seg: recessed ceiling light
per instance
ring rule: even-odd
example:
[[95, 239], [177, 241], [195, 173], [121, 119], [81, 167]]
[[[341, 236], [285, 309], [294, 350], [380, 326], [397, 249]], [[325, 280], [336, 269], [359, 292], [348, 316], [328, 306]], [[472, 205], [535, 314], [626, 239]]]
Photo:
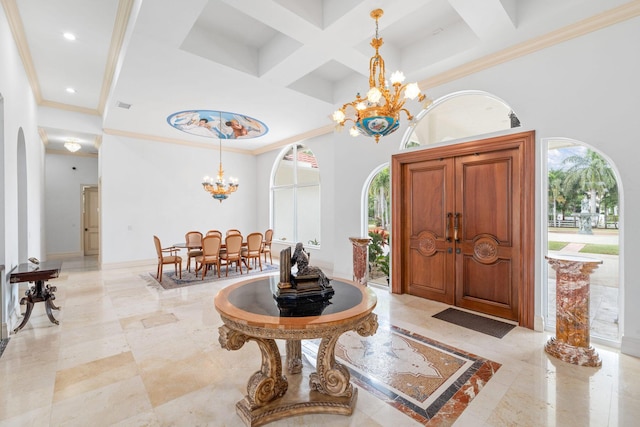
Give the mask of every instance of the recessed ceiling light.
[[81, 145], [76, 141], [72, 139], [68, 139], [64, 144], [64, 147], [69, 151], [73, 153], [81, 149]]
[[68, 32], [64, 32], [66, 33], [63, 33], [63, 37], [67, 40], [71, 41], [75, 41], [76, 40], [76, 36], [72, 33]]
[[66, 92], [69, 93], [73, 94], [77, 92], [76, 91], [74, 88], [68, 87], [67, 89], [66, 87]]

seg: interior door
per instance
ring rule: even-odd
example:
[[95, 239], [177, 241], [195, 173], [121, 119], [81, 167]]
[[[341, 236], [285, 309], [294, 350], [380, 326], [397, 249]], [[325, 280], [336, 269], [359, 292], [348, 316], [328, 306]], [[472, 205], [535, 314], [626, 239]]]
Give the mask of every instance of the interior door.
[[97, 255], [99, 252], [99, 206], [98, 187], [83, 187], [83, 224], [84, 228], [83, 235], [84, 255]]
[[520, 221], [520, 188], [519, 175], [520, 167], [517, 149], [511, 149], [459, 157], [455, 158], [456, 170], [455, 177], [456, 181], [454, 223], [454, 243], [456, 279], [455, 284], [455, 305], [461, 307], [514, 320], [518, 320], [518, 287], [520, 279]]

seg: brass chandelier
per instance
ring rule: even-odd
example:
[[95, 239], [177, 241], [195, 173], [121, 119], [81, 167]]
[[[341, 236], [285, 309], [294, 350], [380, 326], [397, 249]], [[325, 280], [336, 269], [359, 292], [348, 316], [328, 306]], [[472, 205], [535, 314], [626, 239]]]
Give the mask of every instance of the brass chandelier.
[[[332, 117], [339, 129], [343, 128], [347, 121], [351, 121], [355, 124], [350, 130], [350, 135], [355, 137], [361, 134], [375, 138], [376, 144], [380, 137], [394, 132], [399, 127], [399, 116], [401, 111], [405, 113], [409, 121], [414, 118], [404, 106], [406, 99], [417, 99], [421, 102], [425, 99], [425, 95], [421, 93], [417, 83], [403, 84], [405, 77], [401, 71], [395, 71], [391, 76], [391, 89], [385, 81], [385, 63], [378, 51], [384, 40], [378, 36], [378, 20], [383, 14], [383, 9], [375, 9], [369, 14], [376, 21], [376, 30], [375, 35], [370, 44], [375, 50], [375, 55], [370, 59], [369, 70], [370, 74], [369, 79], [370, 88], [365, 99], [358, 93], [355, 100], [344, 105], [333, 113]], [[352, 116], [347, 116], [349, 107], [351, 107]], [[427, 101], [426, 107], [431, 101]]]
[[[211, 194], [213, 198], [219, 201], [220, 203], [228, 198], [230, 194], [237, 191], [239, 184], [237, 178], [229, 177], [229, 183], [226, 183], [224, 176], [224, 172], [222, 164], [222, 158], [221, 139], [219, 136], [219, 159], [220, 157], [219, 169], [215, 180], [209, 176], [205, 176], [202, 183], [204, 190]], [[222, 123], [220, 112], [220, 119], [219, 123]]]

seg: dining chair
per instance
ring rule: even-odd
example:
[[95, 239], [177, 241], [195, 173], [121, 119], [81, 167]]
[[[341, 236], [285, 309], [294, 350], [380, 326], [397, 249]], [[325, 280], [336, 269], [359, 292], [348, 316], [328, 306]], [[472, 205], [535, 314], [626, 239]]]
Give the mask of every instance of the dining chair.
[[221, 265], [226, 265], [226, 276], [228, 276], [229, 265], [235, 263], [237, 272], [238, 266], [240, 266], [240, 273], [242, 274], [242, 265], [239, 265], [242, 261], [241, 251], [243, 238], [241, 234], [232, 234], [225, 237], [225, 246], [226, 248], [224, 252], [221, 251], [220, 255]]
[[181, 279], [182, 262], [182, 258], [176, 254], [180, 250], [172, 246], [166, 248], [162, 248], [160, 240], [157, 236], [153, 235], [154, 243], [156, 248], [158, 259], [157, 275], [156, 278], [160, 283], [162, 282], [163, 266], [166, 264], [173, 264], [176, 272]]
[[222, 241], [222, 232], [218, 230], [209, 230], [208, 232], [207, 230], [206, 236], [215, 235], [219, 236]]
[[257, 259], [261, 272], [262, 270], [261, 251], [262, 247], [263, 237], [262, 233], [258, 232], [254, 232], [249, 234], [246, 239], [247, 245], [242, 248], [242, 257], [244, 262], [248, 269], [250, 268], [249, 265], [250, 260], [253, 259], [253, 263], [254, 269], [256, 266], [256, 259]]
[[240, 230], [236, 229], [228, 229], [226, 232], [226, 236], [228, 236], [234, 234], [241, 234]]
[[202, 256], [202, 240], [203, 236], [201, 232], [197, 231], [190, 231], [185, 234], [185, 241], [187, 249], [187, 254], [188, 258], [187, 265], [187, 271], [191, 270], [190, 269], [190, 261], [193, 257], [194, 259], [198, 256]]
[[199, 270], [202, 270], [202, 281], [205, 278], [207, 271], [211, 266], [215, 266], [219, 279], [220, 277], [220, 254], [221, 240], [220, 236], [214, 235], [206, 236], [202, 239], [202, 255], [195, 257], [196, 271], [196, 277]]
[[270, 262], [270, 264], [273, 264], [272, 259], [272, 254], [271, 249], [273, 234], [273, 229], [267, 229], [264, 235], [264, 239], [262, 244], [261, 253], [264, 254], [264, 261], [266, 264], [266, 260], [267, 254], [269, 254]]

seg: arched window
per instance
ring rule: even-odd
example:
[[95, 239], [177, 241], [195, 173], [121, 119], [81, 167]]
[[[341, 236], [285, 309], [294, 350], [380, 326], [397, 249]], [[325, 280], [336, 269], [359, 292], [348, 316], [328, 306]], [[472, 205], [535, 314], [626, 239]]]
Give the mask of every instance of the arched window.
[[317, 160], [313, 152], [302, 144], [295, 144], [284, 149], [276, 161], [272, 175], [271, 190], [272, 227], [274, 231], [274, 240], [294, 243], [301, 242], [308, 246], [320, 246], [320, 175]]
[[519, 119], [507, 104], [498, 98], [488, 93], [480, 91], [465, 91], [451, 94], [436, 100], [430, 107], [416, 115], [416, 124], [411, 133], [404, 144], [404, 148], [430, 145], [457, 139], [486, 134], [521, 126]]

